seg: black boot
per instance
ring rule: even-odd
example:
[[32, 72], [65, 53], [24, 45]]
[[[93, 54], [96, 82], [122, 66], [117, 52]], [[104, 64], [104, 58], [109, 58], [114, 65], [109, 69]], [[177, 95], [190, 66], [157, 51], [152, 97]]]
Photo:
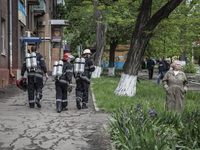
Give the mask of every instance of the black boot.
[[81, 104], [80, 106], [81, 100], [81, 98], [77, 97], [76, 100], [76, 105], [79, 110], [81, 109]]
[[88, 107], [85, 102], [84, 104], [83, 102], [82, 109], [87, 109]]
[[69, 109], [67, 107], [68, 103], [69, 102], [63, 102], [62, 105], [62, 111], [65, 111]]
[[68, 110], [68, 108], [66, 107], [61, 110], [64, 111]]
[[40, 100], [36, 99], [35, 98], [35, 102], [38, 108], [41, 108]]
[[30, 108], [34, 108], [34, 103], [30, 103], [32, 104], [29, 103], [29, 106]]
[[62, 109], [62, 102], [56, 102], [57, 104], [57, 112], [60, 113]]

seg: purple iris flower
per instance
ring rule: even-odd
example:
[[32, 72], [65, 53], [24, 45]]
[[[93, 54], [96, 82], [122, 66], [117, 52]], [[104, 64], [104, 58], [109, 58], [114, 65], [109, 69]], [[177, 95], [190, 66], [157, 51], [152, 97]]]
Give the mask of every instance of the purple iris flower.
[[123, 128], [123, 124], [119, 127], [122, 128]]
[[126, 129], [126, 133], [128, 133], [128, 129]]
[[123, 120], [123, 117], [121, 117], [121, 120]]
[[161, 138], [161, 136], [158, 137]]
[[155, 116], [157, 116], [157, 113], [155, 113]]
[[148, 112], [151, 114], [153, 114], [154, 113], [152, 109], [151, 111]]

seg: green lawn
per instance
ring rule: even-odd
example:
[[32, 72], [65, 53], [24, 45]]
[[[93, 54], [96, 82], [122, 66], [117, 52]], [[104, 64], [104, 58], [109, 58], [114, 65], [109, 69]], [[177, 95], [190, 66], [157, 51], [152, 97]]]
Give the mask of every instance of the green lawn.
[[175, 113], [175, 111], [165, 111], [165, 99], [166, 93], [161, 84], [159, 85], [151, 81], [141, 80], [141, 83], [137, 83], [136, 91], [136, 95], [134, 97], [120, 96], [115, 95], [114, 92], [120, 80], [120, 77], [115, 78], [103, 76], [101, 78], [91, 79], [92, 83], [93, 92], [94, 92], [97, 104], [100, 109], [112, 112], [112, 117], [109, 121], [109, 127], [108, 132], [115, 145], [117, 149], [126, 150], [157, 150], [196, 150], [200, 148], [200, 112], [198, 108], [200, 97], [200, 93], [192, 91], [188, 91], [185, 95], [185, 111], [179, 113]]
[[[115, 90], [120, 80], [120, 78], [116, 78], [101, 76], [103, 77], [99, 78], [91, 79], [93, 91], [94, 92], [98, 107], [102, 110], [111, 111], [113, 111], [117, 109], [121, 106], [121, 104], [125, 107], [131, 106], [135, 107], [139, 104], [143, 104], [143, 109], [148, 110], [154, 109], [156, 111], [164, 110], [165, 108], [165, 99], [166, 93], [162, 86], [162, 84], [159, 85], [150, 81], [142, 80], [141, 79], [141, 83], [139, 83], [137, 81], [136, 94], [134, 97], [122, 96], [118, 96], [114, 94], [114, 90]], [[192, 91], [188, 91], [185, 95], [185, 110], [187, 111], [193, 109], [194, 109], [198, 106], [200, 98], [200, 93], [199, 93]]]

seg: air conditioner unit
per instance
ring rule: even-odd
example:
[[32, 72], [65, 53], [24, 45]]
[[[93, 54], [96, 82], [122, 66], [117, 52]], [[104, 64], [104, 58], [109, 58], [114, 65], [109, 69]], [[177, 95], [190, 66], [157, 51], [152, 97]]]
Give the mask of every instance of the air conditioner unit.
[[44, 21], [38, 21], [38, 26], [45, 26], [46, 22]]

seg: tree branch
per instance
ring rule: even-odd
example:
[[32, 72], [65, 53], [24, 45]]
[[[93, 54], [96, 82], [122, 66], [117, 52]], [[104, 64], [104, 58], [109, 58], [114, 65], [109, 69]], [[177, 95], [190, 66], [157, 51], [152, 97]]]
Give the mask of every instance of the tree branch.
[[140, 6], [139, 11], [140, 12], [137, 18], [136, 24], [133, 36], [141, 31], [141, 30], [147, 22], [149, 20], [151, 13], [152, 4], [152, 0], [142, 0], [142, 2]]
[[159, 22], [165, 18], [167, 18], [172, 11], [178, 6], [179, 6], [179, 4], [184, 0], [171, 0], [159, 10], [157, 11], [147, 23], [145, 26], [145, 30], [148, 31], [153, 31], [156, 26], [157, 26]]
[[112, 5], [101, 0], [99, 0], [99, 2], [107, 6], [111, 6]]

